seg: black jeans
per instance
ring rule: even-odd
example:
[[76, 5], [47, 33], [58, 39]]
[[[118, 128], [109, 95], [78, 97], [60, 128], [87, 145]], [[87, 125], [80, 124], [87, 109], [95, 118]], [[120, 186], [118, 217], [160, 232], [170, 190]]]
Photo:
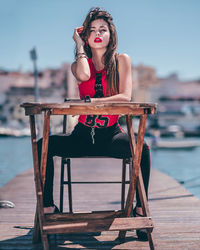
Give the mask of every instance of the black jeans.
[[[117, 158], [127, 158], [131, 157], [131, 153], [130, 149], [129, 138], [127, 134], [122, 130], [118, 123], [117, 123], [110, 127], [104, 128], [94, 128], [94, 135], [93, 139], [91, 133], [93, 129], [80, 123], [78, 123], [75, 127], [72, 133], [69, 135], [64, 134], [60, 135], [52, 135], [49, 137], [49, 141], [47, 159], [46, 176], [44, 190], [44, 207], [54, 206], [53, 195], [53, 187], [54, 169], [53, 158], [54, 156], [67, 157], [96, 156], [107, 156]], [[146, 194], [148, 198], [148, 190], [150, 171], [150, 153], [148, 145], [144, 142], [141, 161], [141, 168]], [[42, 144], [42, 138], [38, 142], [38, 153], [39, 163], [41, 158]], [[141, 205], [137, 189], [136, 194], [137, 206], [141, 206]]]

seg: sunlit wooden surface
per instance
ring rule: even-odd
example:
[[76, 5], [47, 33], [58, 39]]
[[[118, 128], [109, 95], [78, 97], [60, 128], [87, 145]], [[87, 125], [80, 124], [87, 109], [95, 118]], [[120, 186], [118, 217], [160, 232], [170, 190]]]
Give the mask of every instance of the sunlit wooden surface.
[[[192, 195], [182, 186], [168, 176], [155, 170], [152, 170], [150, 185], [150, 195], [149, 203], [151, 215], [155, 226], [154, 233], [157, 245], [157, 249], [163, 250], [164, 249], [189, 249], [196, 250], [200, 249], [200, 200]], [[0, 200], [9, 200], [15, 203], [15, 208], [5, 209], [0, 209], [0, 249], [14, 249], [18, 250], [27, 249], [42, 249], [42, 245], [32, 245], [33, 222], [34, 218], [36, 201], [35, 196], [35, 189], [33, 177], [33, 170], [30, 169], [0, 188]], [[57, 236], [56, 243], [57, 247], [55, 247], [55, 238], [50, 235], [50, 243], [51, 249], [149, 249], [149, 242], [138, 242], [134, 230], [127, 233], [126, 241], [122, 244], [117, 240], [118, 232], [104, 232], [100, 235], [91, 233], [62, 235]], [[75, 211], [86, 211], [91, 210], [91, 206], [95, 210], [120, 209], [120, 185], [116, 184], [110, 185], [105, 185], [105, 188], [101, 188], [97, 185], [92, 185], [92, 189], [89, 185], [73, 185], [73, 203]], [[100, 160], [92, 159], [84, 160], [84, 167], [81, 159], [73, 159], [73, 169], [72, 176], [74, 180], [89, 179], [105, 180], [109, 173], [112, 173], [112, 180], [117, 180], [121, 175], [121, 161], [115, 160]], [[59, 188], [60, 166], [59, 159], [56, 159], [57, 167], [55, 173], [55, 201], [58, 206], [59, 192]], [[65, 202], [64, 209], [68, 209]], [[89, 171], [96, 166], [94, 171]], [[67, 196], [67, 189], [65, 193]], [[97, 192], [101, 189], [101, 192]]]

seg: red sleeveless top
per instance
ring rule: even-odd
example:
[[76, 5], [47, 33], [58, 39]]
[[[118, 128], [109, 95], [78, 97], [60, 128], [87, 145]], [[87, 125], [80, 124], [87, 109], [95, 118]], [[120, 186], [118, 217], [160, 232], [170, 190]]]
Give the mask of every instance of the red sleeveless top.
[[[106, 73], [106, 68], [100, 71], [96, 71], [92, 61], [92, 58], [89, 58], [88, 61], [90, 69], [91, 75], [90, 79], [87, 81], [81, 82], [79, 85], [79, 90], [80, 98], [83, 99], [88, 95], [92, 98], [99, 98], [108, 96], [107, 82], [106, 77], [107, 71]], [[85, 125], [89, 127], [103, 128], [111, 126], [115, 124], [118, 120], [119, 116], [117, 115], [80, 115], [78, 121]]]

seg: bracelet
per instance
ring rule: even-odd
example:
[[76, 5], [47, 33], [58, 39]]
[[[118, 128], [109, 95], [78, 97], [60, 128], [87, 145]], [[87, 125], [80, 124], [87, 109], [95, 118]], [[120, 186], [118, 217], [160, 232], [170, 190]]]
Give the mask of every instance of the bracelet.
[[76, 59], [80, 57], [81, 56], [87, 56], [85, 52], [81, 53], [77, 53], [76, 58]]
[[77, 53], [77, 56], [82, 55], [86, 55], [86, 53], [84, 52], [80, 53]]
[[81, 55], [78, 54], [76, 58], [76, 60], [83, 58], [89, 59], [88, 58], [86, 55], [87, 54], [79, 54]]

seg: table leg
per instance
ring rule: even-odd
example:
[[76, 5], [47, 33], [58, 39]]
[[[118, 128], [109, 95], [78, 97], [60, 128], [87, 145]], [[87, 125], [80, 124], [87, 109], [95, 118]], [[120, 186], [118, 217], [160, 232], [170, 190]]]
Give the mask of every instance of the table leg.
[[[138, 179], [140, 168], [140, 164], [143, 146], [143, 145], [145, 130], [147, 115], [145, 114], [140, 117], [140, 122], [139, 126], [137, 139], [137, 143], [136, 143], [133, 129], [131, 116], [129, 115], [126, 116], [127, 122], [127, 127], [130, 140], [130, 145], [133, 162], [134, 168], [134, 170], [131, 177], [130, 182], [128, 193], [126, 201], [125, 212], [124, 212], [126, 217], [130, 217], [133, 202], [134, 196], [136, 190], [136, 186], [138, 183]], [[126, 231], [120, 231], [119, 236], [120, 239], [124, 238], [126, 234]]]
[[[145, 188], [144, 187], [143, 180], [142, 176], [141, 169], [140, 169], [138, 185], [138, 190], [140, 199], [144, 217], [151, 217], [150, 214], [149, 208], [148, 206], [148, 202], [146, 196]], [[151, 250], [155, 249], [155, 243], [154, 236], [152, 231], [148, 229], [145, 230], [147, 230], [147, 234], [150, 248]]]
[[[47, 159], [48, 147], [49, 137], [50, 119], [50, 110], [46, 110], [44, 114], [44, 118], [43, 133], [42, 147], [41, 162], [40, 168], [41, 174], [42, 190], [44, 190], [45, 179], [46, 173], [46, 167]], [[41, 207], [38, 207], [38, 212], [41, 216], [40, 215], [41, 219], [41, 236], [43, 247], [44, 250], [48, 250], [49, 248], [48, 240], [47, 235], [43, 233], [43, 228], [42, 226], [44, 222], [44, 212], [43, 201]]]
[[34, 228], [32, 242], [35, 244], [41, 242], [40, 226], [39, 224], [38, 211], [37, 206], [36, 204], [36, 209], [34, 221]]
[[46, 173], [46, 168], [47, 158], [48, 148], [49, 136], [50, 120], [50, 110], [46, 110], [44, 115], [44, 119], [43, 134], [42, 148], [41, 161], [41, 173], [42, 187], [44, 188], [45, 179]]
[[33, 157], [34, 175], [35, 185], [37, 201], [36, 214], [35, 213], [34, 228], [33, 239], [33, 243], [36, 243], [40, 241], [40, 237], [41, 219], [43, 219], [38, 217], [42, 216], [38, 213], [38, 207], [41, 210], [43, 200], [42, 191], [41, 181], [39, 167], [38, 155], [37, 144], [36, 134], [35, 119], [34, 115], [30, 115], [30, 127], [31, 133], [32, 151]]
[[43, 189], [45, 181], [46, 165], [47, 160], [48, 144], [49, 137], [50, 115], [50, 111], [49, 110], [45, 111], [44, 121], [43, 136], [42, 152], [41, 159], [41, 174], [40, 174], [38, 157], [37, 142], [36, 138], [35, 119], [31, 114], [30, 119], [31, 131], [32, 145], [34, 164], [35, 183], [36, 187], [37, 202], [37, 206], [35, 218], [34, 233], [33, 240], [35, 243], [39, 241], [40, 237], [39, 236], [39, 228], [40, 230], [40, 234], [42, 241], [43, 247], [44, 249], [48, 249], [48, 241], [47, 236], [43, 232], [44, 215], [43, 204]]

